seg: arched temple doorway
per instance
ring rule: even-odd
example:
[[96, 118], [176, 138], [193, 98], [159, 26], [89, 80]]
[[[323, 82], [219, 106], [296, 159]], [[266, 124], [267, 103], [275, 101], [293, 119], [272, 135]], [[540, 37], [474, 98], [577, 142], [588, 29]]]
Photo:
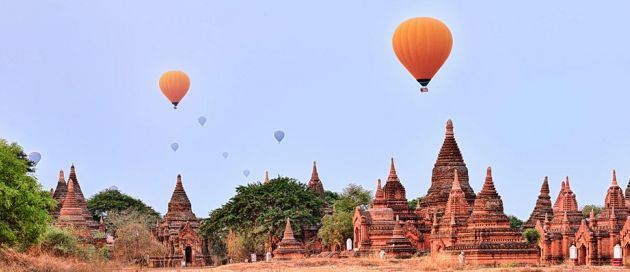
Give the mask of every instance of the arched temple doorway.
[[354, 246], [353, 246], [356, 250], [359, 246], [359, 245], [361, 238], [360, 231], [358, 227], [355, 227], [355, 233]]
[[185, 249], [185, 260], [187, 267], [190, 264], [192, 264], [192, 248], [189, 246], [188, 245]]
[[583, 245], [579, 247], [578, 252], [578, 265], [586, 265], [586, 262], [587, 250], [585, 245]]

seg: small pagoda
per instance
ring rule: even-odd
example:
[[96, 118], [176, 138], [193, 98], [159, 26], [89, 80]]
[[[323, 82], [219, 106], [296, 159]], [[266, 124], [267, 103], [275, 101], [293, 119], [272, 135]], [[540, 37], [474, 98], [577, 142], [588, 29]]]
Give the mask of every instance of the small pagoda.
[[278, 247], [273, 251], [274, 258], [279, 260], [296, 259], [300, 259], [305, 258], [306, 251], [302, 243], [295, 239], [289, 218], [287, 218], [287, 222], [285, 228], [283, 239], [278, 243]]

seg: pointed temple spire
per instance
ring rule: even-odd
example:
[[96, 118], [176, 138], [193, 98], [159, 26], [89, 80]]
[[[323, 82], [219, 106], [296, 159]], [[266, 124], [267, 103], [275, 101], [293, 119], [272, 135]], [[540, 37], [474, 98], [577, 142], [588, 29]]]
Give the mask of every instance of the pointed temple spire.
[[283, 239], [291, 239], [291, 240], [295, 239], [290, 220], [291, 219], [287, 218], [284, 232]]
[[269, 181], [268, 171], [265, 171], [264, 184], [268, 183]]
[[181, 175], [178, 174], [175, 188], [173, 192], [170, 200], [168, 204], [168, 210], [164, 217], [165, 220], [169, 220], [192, 221], [197, 219], [192, 211], [191, 207], [191, 203], [184, 189]]
[[543, 183], [541, 187], [540, 194], [543, 195], [549, 195], [550, 191], [548, 181], [548, 177], [546, 176], [545, 175]]
[[322, 183], [319, 177], [317, 168], [316, 163], [316, 161], [313, 161], [313, 164], [311, 178], [308, 184], [308, 188], [312, 191], [316, 193], [320, 198], [321, 199], [325, 201], [325, 191]]
[[454, 179], [451, 191], [446, 206], [444, 214], [444, 218], [450, 218], [452, 222], [455, 222], [455, 217], [467, 217], [468, 215], [469, 207], [468, 207], [464, 193], [461, 187], [457, 171], [455, 168], [454, 173]]
[[460, 191], [462, 190], [461, 187], [458, 175], [457, 170], [454, 170], [454, 177], [453, 186], [451, 190], [451, 192], [454, 191]]
[[394, 162], [394, 158], [392, 157], [390, 161], [390, 169], [387, 181], [393, 181], [398, 180], [399, 182], [399, 179], [397, 175]]
[[445, 136], [432, 171], [431, 185], [421, 203], [421, 216], [428, 218], [433, 212], [437, 211], [441, 217], [446, 206], [452, 186], [454, 170], [457, 169], [461, 188], [465, 195], [469, 207], [473, 206], [475, 198], [475, 193], [469, 183], [468, 170], [455, 138], [453, 121], [449, 119], [446, 123]]
[[[618, 185], [616, 176], [616, 172], [613, 168], [612, 175], [612, 179], [611, 184], [607, 190], [607, 194], [605, 198], [605, 209], [613, 209], [617, 208], [617, 212], [624, 216], [623, 218], [625, 218], [628, 209], [626, 206], [625, 200], [622, 189]], [[608, 214], [607, 212], [604, 212], [603, 217], [606, 218]], [[610, 218], [616, 218], [616, 216], [610, 215]]]
[[567, 175], [566, 178], [565, 191], [571, 191], [569, 180], [569, 178]]
[[59, 176], [56, 188], [55, 189], [53, 194], [53, 198], [57, 201], [58, 205], [58, 209], [60, 209], [63, 202], [66, 196], [68, 190], [67, 188], [67, 184], [66, 184], [63, 170], [59, 170]]
[[476, 197], [474, 204], [472, 213], [468, 221], [469, 225], [476, 227], [484, 227], [486, 228], [490, 226], [502, 228], [509, 228], [509, 218], [504, 214], [503, 207], [503, 203], [501, 198], [498, 194], [494, 185], [492, 175], [492, 171], [491, 167], [488, 167], [485, 181], [481, 191]]
[[74, 164], [71, 164], [71, 166], [68, 181], [72, 180], [73, 182], [74, 190], [76, 195], [77, 201], [81, 202], [82, 203], [86, 203], [86, 201], [79, 184], [79, 180], [78, 180]]
[[[409, 207], [404, 205], [407, 201], [406, 196], [406, 191], [399, 178], [397, 175], [393, 158], [391, 158], [390, 163], [390, 168], [388, 177], [383, 189], [384, 198], [386, 202], [388, 207], [394, 210], [394, 213], [404, 213], [411, 214]], [[403, 220], [407, 220], [405, 216], [403, 216]]]
[[524, 228], [533, 228], [538, 220], [542, 220], [550, 214], [554, 215], [553, 214], [553, 210], [551, 200], [549, 187], [548, 182], [548, 178], [549, 177], [545, 176], [540, 191], [540, 193], [536, 202], [534, 209], [526, 223], [524, 224]]
[[564, 179], [561, 183], [561, 188], [555, 201], [553, 207], [553, 208], [555, 212], [558, 208], [559, 210], [560, 203], [562, 199], [562, 197], [565, 192], [566, 187], [565, 182], [565, 180]]
[[375, 196], [376, 199], [380, 199], [384, 198], [384, 195], [382, 189], [382, 185], [380, 177], [377, 181], [377, 188]]

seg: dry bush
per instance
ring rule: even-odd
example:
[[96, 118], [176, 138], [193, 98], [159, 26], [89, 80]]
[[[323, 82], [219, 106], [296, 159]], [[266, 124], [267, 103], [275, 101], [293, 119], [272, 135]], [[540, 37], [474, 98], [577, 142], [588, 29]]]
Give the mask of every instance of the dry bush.
[[77, 259], [78, 258], [64, 257], [65, 258], [51, 256], [34, 250], [29, 251], [29, 253], [19, 253], [6, 249], [4, 250], [0, 249], [0, 271], [17, 272], [51, 271], [60, 272], [83, 272], [106, 271], [110, 271], [116, 267], [113, 264], [100, 261], [94, 262], [84, 262]]
[[166, 249], [162, 244], [150, 239], [150, 234], [142, 224], [133, 223], [118, 229], [118, 238], [115, 240], [113, 252], [113, 256], [120, 262], [128, 264], [132, 264], [147, 265], [149, 256], [162, 256], [166, 254]]

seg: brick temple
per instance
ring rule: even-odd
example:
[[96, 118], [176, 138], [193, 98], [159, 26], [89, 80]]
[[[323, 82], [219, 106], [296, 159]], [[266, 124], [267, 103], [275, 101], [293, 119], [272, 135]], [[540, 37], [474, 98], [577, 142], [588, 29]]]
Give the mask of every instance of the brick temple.
[[[545, 177], [530, 216], [521, 229], [511, 228], [509, 219], [504, 212], [502, 200], [494, 185], [491, 168], [487, 169], [486, 179], [480, 192], [476, 195], [469, 183], [468, 170], [454, 136], [453, 123], [449, 120], [446, 126], [445, 138], [432, 172], [431, 184], [426, 194], [413, 210], [408, 207], [405, 189], [398, 177], [392, 158], [388, 179], [384, 185], [378, 179], [374, 202], [367, 208], [356, 207], [353, 218], [354, 247], [362, 255], [374, 255], [382, 250], [390, 257], [406, 258], [411, 255], [408, 250], [395, 251], [392, 241], [396, 240], [397, 245], [410, 245], [418, 254], [437, 254], [441, 252], [455, 256], [464, 253], [467, 264], [480, 265], [491, 265], [516, 263], [527, 264], [554, 264], [568, 262], [578, 265], [602, 265], [619, 264], [630, 259], [630, 237], [630, 181], [624, 190], [619, 186], [614, 169], [603, 207], [597, 216], [593, 211], [586, 217], [579, 208], [576, 195], [571, 188], [569, 176], [561, 182], [558, 194], [553, 203], [550, 193], [548, 178]], [[527, 243], [522, 237], [523, 229], [535, 228], [542, 236], [536, 244]], [[621, 254], [615, 256], [615, 247]]]
[[81, 189], [74, 164], [70, 166], [70, 173], [66, 182], [63, 169], [59, 171], [59, 176], [56, 188], [51, 191], [53, 198], [57, 204], [56, 208], [50, 212], [54, 219], [56, 225], [63, 227], [71, 227], [77, 230], [85, 238], [89, 238], [91, 233], [99, 230], [103, 231], [103, 226], [94, 220], [87, 208], [86, 200]]
[[168, 205], [168, 211], [156, 225], [157, 226], [151, 228], [151, 239], [155, 240], [163, 244], [167, 251], [166, 256], [151, 256], [149, 266], [154, 267], [206, 266], [211, 264], [210, 256], [207, 253], [207, 245], [206, 241], [199, 233], [200, 221], [192, 211], [191, 203], [184, 189], [181, 176], [178, 174], [175, 187]]

